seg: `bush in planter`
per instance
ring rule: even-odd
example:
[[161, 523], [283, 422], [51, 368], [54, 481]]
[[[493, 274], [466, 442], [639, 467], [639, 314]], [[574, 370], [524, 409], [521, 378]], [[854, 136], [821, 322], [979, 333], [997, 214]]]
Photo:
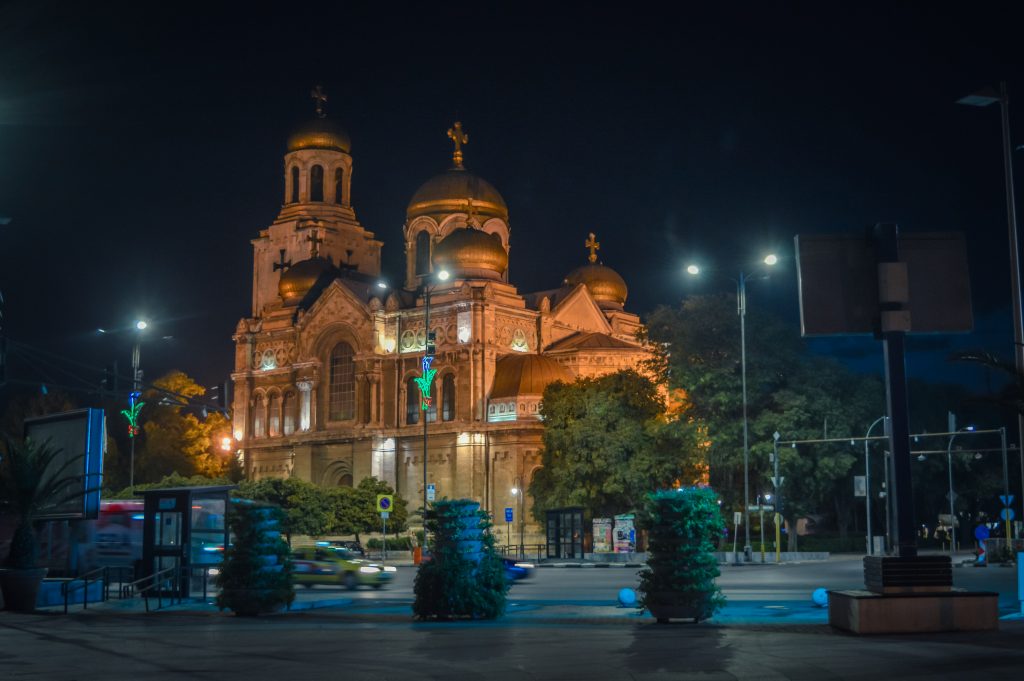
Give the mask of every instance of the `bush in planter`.
[[433, 504], [433, 510], [428, 514], [427, 527], [432, 558], [420, 565], [414, 583], [415, 600], [413, 606], [414, 613], [418, 619], [484, 618], [496, 618], [504, 613], [508, 585], [505, 578], [502, 560], [495, 551], [489, 515], [479, 510], [479, 504], [470, 500], [443, 500]]
[[221, 592], [216, 599], [220, 610], [227, 608], [239, 615], [251, 616], [278, 610], [289, 605], [294, 600], [289, 547], [278, 531], [284, 515], [279, 508], [243, 499], [232, 499], [229, 506], [228, 521], [233, 543], [225, 549], [224, 561], [216, 580]]
[[714, 554], [714, 542], [724, 528], [716, 494], [709, 488], [696, 487], [659, 491], [648, 495], [642, 510], [638, 515], [638, 527], [648, 531], [648, 567], [641, 571], [640, 604], [654, 615], [660, 623], [672, 618], [691, 618], [697, 621], [709, 618], [724, 605], [725, 599], [714, 580], [720, 574]]
[[34, 610], [40, 584], [47, 570], [37, 567], [38, 544], [35, 529], [38, 518], [64, 503], [94, 491], [82, 488], [83, 476], [67, 474], [83, 456], [71, 457], [60, 464], [55, 460], [63, 451], [45, 443], [4, 438], [0, 459], [0, 512], [15, 517], [16, 527], [7, 556], [0, 571], [0, 587], [3, 591], [5, 608], [24, 612]]

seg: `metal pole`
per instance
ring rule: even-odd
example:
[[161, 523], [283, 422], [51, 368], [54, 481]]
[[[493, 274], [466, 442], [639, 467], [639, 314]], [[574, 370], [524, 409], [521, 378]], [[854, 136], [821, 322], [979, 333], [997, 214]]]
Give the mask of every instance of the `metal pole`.
[[[1014, 347], [1015, 365], [1019, 376], [1024, 370], [1024, 315], [1022, 315], [1021, 280], [1019, 257], [1019, 246], [1016, 216], [1012, 158], [1012, 147], [1008, 109], [1009, 105], [1007, 85], [1005, 81], [1000, 83], [1000, 103], [1003, 144], [1004, 173], [1010, 254], [1012, 304], [1014, 331]], [[1018, 442], [1024, 442], [1024, 414], [1018, 413]]]
[[880, 422], [884, 422], [886, 417], [884, 416], [875, 420], [869, 427], [866, 434], [864, 443], [865, 465], [866, 490], [867, 542], [867, 555], [873, 555], [873, 539], [872, 526], [871, 503], [870, 467], [869, 454], [869, 438], [874, 427]]
[[759, 501], [760, 525], [761, 563], [765, 563], [765, 548], [764, 525], [764, 504]]
[[883, 450], [883, 455], [885, 471], [886, 499], [885, 509], [886, 515], [886, 552], [891, 551], [892, 547], [891, 522], [891, 491], [890, 476], [891, 458], [889, 450]]
[[1004, 507], [1006, 515], [1005, 522], [1006, 529], [1005, 536], [1007, 544], [1006, 545], [1008, 549], [1012, 548], [1011, 542], [1012, 536], [1012, 527], [1009, 512], [1011, 506], [1009, 502], [1008, 464], [1007, 459], [1007, 445], [1006, 430], [1004, 426], [1000, 430], [1002, 454], [1003, 478], [1003, 489], [1007, 502]]
[[[132, 393], [139, 391], [139, 383], [140, 349], [141, 341], [136, 331], [136, 339], [133, 347], [132, 360]], [[130, 490], [134, 491], [134, 473], [135, 451], [135, 442], [137, 438], [137, 434], [133, 433], [130, 439]]]
[[[422, 410], [422, 404], [420, 409], [423, 422], [423, 511], [424, 545], [426, 541], [427, 497], [427, 487], [428, 483], [427, 470], [428, 446], [428, 434], [427, 423], [429, 410]], [[424, 285], [425, 320], [424, 337], [424, 357], [427, 357], [429, 334], [430, 290]]]
[[749, 504], [749, 439], [747, 409], [746, 358], [745, 322], [746, 305], [745, 278], [744, 272], [739, 273], [737, 296], [738, 313], [740, 318], [741, 334], [741, 363], [742, 385], [743, 431], [744, 491], [744, 518], [745, 540], [744, 552], [745, 560], [749, 561], [751, 553]]
[[947, 449], [948, 477], [948, 492], [951, 528], [950, 529], [950, 551], [951, 555], [955, 553], [956, 541], [956, 518], [954, 508], [954, 502], [953, 479], [951, 455], [951, 448], [957, 433], [953, 433], [950, 437]]
[[776, 564], [779, 564], [781, 560], [781, 533], [782, 511], [782, 494], [781, 490], [782, 486], [779, 476], [779, 464], [778, 441], [780, 436], [778, 432], [774, 432], [774, 449], [773, 458], [774, 470], [775, 506], [776, 510], [775, 514], [776, 548]]

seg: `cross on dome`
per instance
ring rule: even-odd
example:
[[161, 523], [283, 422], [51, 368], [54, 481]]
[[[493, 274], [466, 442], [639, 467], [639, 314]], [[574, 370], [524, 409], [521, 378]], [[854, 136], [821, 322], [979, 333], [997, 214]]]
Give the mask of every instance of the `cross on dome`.
[[315, 102], [316, 113], [319, 118], [324, 118], [326, 115], [325, 105], [328, 98], [319, 83], [311, 92], [310, 96]]
[[306, 240], [310, 242], [310, 257], [315, 258], [319, 257], [319, 245], [323, 243], [323, 239], [319, 237], [319, 229], [316, 229], [308, 235]]
[[591, 263], [597, 262], [597, 257], [596, 253], [600, 248], [600, 242], [596, 241], [595, 234], [593, 232], [589, 233], [587, 241], [585, 243], [585, 247], [590, 250], [589, 261]]
[[447, 133], [447, 137], [453, 141], [454, 145], [453, 161], [456, 168], [463, 168], [463, 160], [462, 145], [468, 143], [468, 134], [463, 131], [461, 121], [456, 121], [453, 125], [453, 127], [448, 129]]
[[467, 226], [472, 228], [475, 227], [479, 227], [476, 207], [472, 197], [466, 198], [467, 204], [466, 210], [467, 214]]

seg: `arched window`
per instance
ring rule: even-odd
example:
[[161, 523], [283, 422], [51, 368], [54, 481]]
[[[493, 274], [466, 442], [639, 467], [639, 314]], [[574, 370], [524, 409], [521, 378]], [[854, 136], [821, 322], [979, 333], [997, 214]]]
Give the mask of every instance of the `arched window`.
[[448, 373], [443, 378], [441, 394], [442, 404], [442, 421], [452, 421], [455, 417], [455, 383], [454, 374]]
[[298, 403], [297, 394], [293, 391], [289, 391], [284, 395], [283, 404], [283, 435], [288, 436], [295, 432], [298, 418]]
[[335, 421], [346, 421], [354, 418], [355, 395], [354, 364], [354, 351], [348, 343], [340, 342], [332, 350], [329, 363], [330, 369], [329, 401], [328, 420]]
[[299, 203], [299, 171], [298, 167], [292, 166], [290, 175], [291, 179], [291, 193], [290, 203]]
[[275, 437], [281, 435], [280, 426], [280, 412], [281, 400], [278, 394], [274, 393], [268, 396], [267, 405], [267, 410], [268, 414], [267, 418], [269, 437]]
[[318, 165], [314, 165], [311, 169], [310, 174], [310, 201], [317, 202], [322, 202], [324, 199], [324, 174], [322, 166]]
[[420, 393], [414, 377], [409, 377], [406, 388], [407, 392], [406, 421], [407, 425], [411, 425], [419, 423], [420, 406]]
[[425, 230], [418, 233], [416, 240], [416, 267], [415, 271], [417, 275], [422, 275], [429, 274], [430, 270], [430, 234]]
[[266, 436], [264, 431], [265, 421], [264, 401], [261, 395], [257, 395], [254, 399], [252, 405], [252, 434], [253, 438], [261, 438]]
[[341, 168], [337, 168], [335, 172], [335, 203], [341, 205], [344, 203], [343, 196], [343, 190], [344, 170]]

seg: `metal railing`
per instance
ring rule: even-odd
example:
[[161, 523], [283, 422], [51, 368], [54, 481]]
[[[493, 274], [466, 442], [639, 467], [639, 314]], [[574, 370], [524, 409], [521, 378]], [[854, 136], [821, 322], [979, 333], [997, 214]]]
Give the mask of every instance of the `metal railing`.
[[508, 545], [496, 547], [503, 557], [519, 560], [528, 560], [541, 561], [546, 555], [546, 544], [524, 544], [520, 545]]
[[182, 568], [175, 566], [157, 572], [130, 583], [121, 586], [120, 599], [130, 598], [140, 595], [144, 598], [146, 612], [150, 612], [149, 601], [151, 594], [155, 589], [158, 610], [163, 607], [164, 593], [165, 589], [170, 588], [170, 593], [167, 598], [172, 605], [177, 598], [177, 603], [181, 603], [181, 584]]
[[72, 578], [61, 584], [61, 590], [64, 602], [64, 614], [68, 614], [70, 595], [79, 589], [83, 589], [83, 609], [87, 609], [89, 600], [89, 583], [102, 582], [101, 601], [108, 601], [110, 584], [108, 567], [100, 567], [79, 576]]

